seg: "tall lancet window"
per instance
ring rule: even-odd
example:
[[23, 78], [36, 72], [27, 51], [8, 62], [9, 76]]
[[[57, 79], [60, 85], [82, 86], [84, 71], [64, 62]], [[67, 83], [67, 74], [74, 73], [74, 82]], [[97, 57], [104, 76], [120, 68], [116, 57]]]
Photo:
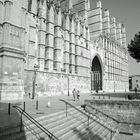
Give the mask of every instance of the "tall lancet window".
[[39, 16], [39, 11], [40, 9], [39, 10], [40, 6], [39, 8], [40, 4], [40, 0], [37, 0], [37, 16]]
[[28, 12], [31, 12], [32, 2], [32, 0], [28, 0]]

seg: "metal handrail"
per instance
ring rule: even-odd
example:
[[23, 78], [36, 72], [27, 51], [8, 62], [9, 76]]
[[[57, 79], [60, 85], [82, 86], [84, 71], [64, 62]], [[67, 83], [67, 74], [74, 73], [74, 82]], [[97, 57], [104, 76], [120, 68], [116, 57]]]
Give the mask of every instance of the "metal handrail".
[[132, 125], [140, 125], [140, 123], [136, 123], [130, 122], [120, 121], [110, 116], [96, 108], [88, 104], [87, 106], [88, 106], [100, 113], [111, 119], [117, 123], [125, 124]]
[[[14, 108], [21, 113], [21, 125], [22, 125], [22, 115], [23, 115], [35, 125], [47, 135], [50, 139], [51, 140], [60, 140], [55, 136], [48, 130], [44, 127], [31, 116], [20, 107], [18, 106], [13, 106], [13, 108]], [[22, 126], [21, 126], [21, 127], [22, 127]]]
[[[113, 136], [112, 135], [112, 134], [118, 132], [116, 131], [111, 129], [101, 123], [95, 119], [91, 116], [80, 110], [74, 106], [70, 103], [65, 100], [61, 99], [59, 100], [63, 102], [66, 104], [66, 117], [67, 115], [67, 105], [71, 106], [73, 108], [81, 113], [87, 117], [88, 117], [88, 121], [89, 119], [89, 118], [96, 122], [102, 126], [106, 129], [108, 129], [109, 130], [111, 134], [111, 138], [110, 138], [111, 140]], [[88, 124], [89, 126], [89, 121]]]

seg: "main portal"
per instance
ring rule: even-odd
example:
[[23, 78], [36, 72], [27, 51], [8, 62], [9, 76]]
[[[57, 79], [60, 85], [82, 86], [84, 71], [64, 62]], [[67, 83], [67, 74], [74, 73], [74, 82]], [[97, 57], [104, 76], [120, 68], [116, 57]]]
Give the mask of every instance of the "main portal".
[[94, 91], [101, 90], [102, 90], [102, 70], [100, 62], [97, 56], [96, 55], [92, 61], [91, 74], [91, 90], [96, 90]]

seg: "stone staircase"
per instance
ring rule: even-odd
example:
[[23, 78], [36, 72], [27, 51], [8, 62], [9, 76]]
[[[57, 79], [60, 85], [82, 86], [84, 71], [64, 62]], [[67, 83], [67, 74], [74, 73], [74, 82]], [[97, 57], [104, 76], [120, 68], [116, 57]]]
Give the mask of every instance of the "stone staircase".
[[[97, 122], [91, 119], [90, 118], [88, 122], [88, 117], [83, 114], [77, 110], [76, 110], [72, 108], [68, 109], [67, 117], [66, 118], [66, 114], [64, 111], [60, 111], [60, 112], [48, 115], [47, 116], [45, 115], [41, 117], [36, 118], [37, 121], [46, 128], [59, 139], [62, 140], [110, 140], [111, 135], [110, 131]], [[26, 122], [24, 119], [23, 124], [23, 130], [24, 131], [20, 132], [20, 126], [17, 126], [9, 128], [5, 128], [0, 130], [0, 140], [49, 140], [49, 137], [38, 128], [32, 123], [30, 121], [26, 120]], [[82, 108], [80, 107], [76, 107], [80, 110], [84, 112]], [[117, 140], [117, 139], [118, 138], [114, 139]]]

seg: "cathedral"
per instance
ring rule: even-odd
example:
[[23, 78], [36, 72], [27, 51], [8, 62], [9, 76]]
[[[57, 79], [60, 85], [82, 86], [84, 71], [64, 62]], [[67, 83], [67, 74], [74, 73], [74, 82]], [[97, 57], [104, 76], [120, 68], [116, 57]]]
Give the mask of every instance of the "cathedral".
[[117, 21], [115, 17], [111, 17], [108, 9], [103, 9], [101, 1], [95, 1], [94, 8], [90, 8], [90, 0], [0, 0], [0, 100], [6, 100], [23, 99], [25, 95], [30, 93], [33, 97], [42, 96], [51, 96], [64, 94], [69, 96], [74, 88], [83, 93], [98, 91], [102, 93], [107, 92], [129, 92], [128, 77], [128, 54], [126, 44], [126, 36], [124, 24]]

